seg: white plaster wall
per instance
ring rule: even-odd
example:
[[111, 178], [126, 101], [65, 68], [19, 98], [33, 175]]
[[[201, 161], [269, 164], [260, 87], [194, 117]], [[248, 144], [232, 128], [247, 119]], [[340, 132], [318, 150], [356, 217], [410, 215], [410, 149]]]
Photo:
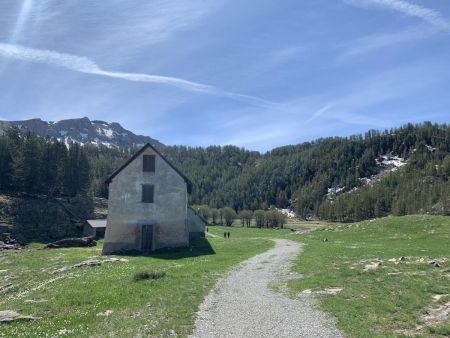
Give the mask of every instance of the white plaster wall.
[[205, 231], [205, 223], [202, 219], [202, 218], [197, 215], [191, 208], [188, 208], [188, 226], [189, 232], [194, 233], [204, 233]]
[[[137, 223], [142, 222], [154, 223], [153, 250], [165, 247], [187, 246], [189, 242], [189, 237], [187, 225], [187, 185], [183, 178], [174, 170], [157, 154], [151, 148], [147, 149], [129, 164], [115, 177], [109, 185], [108, 213], [107, 228], [103, 253], [109, 253], [119, 250], [140, 250], [140, 227]], [[142, 184], [154, 184], [154, 203], [142, 203]], [[155, 155], [155, 173], [142, 172], [143, 155]]]

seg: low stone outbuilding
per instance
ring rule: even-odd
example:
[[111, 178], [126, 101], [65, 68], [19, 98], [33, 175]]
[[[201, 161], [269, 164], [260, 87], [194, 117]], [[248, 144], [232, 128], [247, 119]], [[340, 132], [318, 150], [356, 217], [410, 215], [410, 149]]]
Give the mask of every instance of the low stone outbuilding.
[[193, 237], [204, 236], [205, 228], [205, 221], [196, 212], [189, 208], [187, 204], [192, 185], [188, 178], [176, 168], [155, 148], [151, 144], [147, 144], [133, 156], [121, 167], [110, 176], [106, 182], [109, 188], [107, 225], [103, 253], [107, 254], [119, 251], [128, 251], [135, 250], [143, 252], [147, 252], [163, 248], [188, 246]]
[[105, 218], [104, 220], [87, 220], [83, 228], [83, 235], [86, 237], [91, 237], [91, 236], [97, 239], [102, 238], [104, 238], [106, 229], [107, 222]]

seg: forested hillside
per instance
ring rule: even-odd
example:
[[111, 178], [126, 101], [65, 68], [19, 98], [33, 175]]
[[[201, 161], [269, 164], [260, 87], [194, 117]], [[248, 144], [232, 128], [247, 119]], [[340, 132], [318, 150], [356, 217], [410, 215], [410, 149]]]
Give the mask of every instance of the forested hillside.
[[[399, 215], [425, 212], [450, 213], [450, 126], [426, 123], [417, 125], [409, 124], [403, 127], [382, 132], [370, 131], [363, 135], [357, 135], [346, 138], [326, 138], [291, 146], [277, 148], [263, 155], [232, 147], [187, 148], [183, 147], [166, 147], [165, 152], [194, 182], [192, 202], [196, 204], [207, 204], [213, 207], [231, 206], [237, 210], [246, 209], [264, 209], [270, 206], [282, 208], [292, 207], [301, 218], [315, 217], [343, 221], [353, 221], [386, 215], [391, 213]], [[389, 158], [398, 158], [402, 166], [397, 167], [390, 164]]]
[[[264, 154], [231, 146], [211, 146], [206, 148], [178, 146], [166, 146], [159, 149], [194, 183], [190, 204], [205, 204], [215, 208], [231, 207], [238, 211], [245, 209], [265, 209], [272, 206], [280, 208], [293, 208], [301, 218], [319, 217], [325, 219], [341, 221], [353, 221], [392, 214], [398, 215], [429, 212], [445, 214], [450, 212], [450, 126], [427, 123], [416, 125], [409, 124], [402, 127], [382, 132], [370, 131], [363, 135], [319, 139], [311, 142], [277, 148]], [[0, 192], [39, 194], [52, 197], [107, 196], [103, 181], [136, 149], [120, 149], [88, 145], [81, 146], [74, 143], [69, 147], [55, 140], [38, 138], [31, 133], [23, 134], [14, 129], [10, 129], [0, 137]]]

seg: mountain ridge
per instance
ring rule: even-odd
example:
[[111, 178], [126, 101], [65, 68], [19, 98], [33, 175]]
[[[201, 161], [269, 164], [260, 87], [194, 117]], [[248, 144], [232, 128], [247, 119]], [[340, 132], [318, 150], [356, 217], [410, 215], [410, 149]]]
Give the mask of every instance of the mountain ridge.
[[26, 120], [6, 121], [4, 120], [0, 121], [0, 134], [9, 128], [16, 127], [22, 132], [30, 131], [43, 138], [54, 138], [67, 144], [71, 142], [82, 144], [102, 145], [115, 148], [133, 148], [142, 146], [147, 143], [151, 143], [154, 146], [160, 148], [165, 146], [161, 142], [148, 136], [138, 135], [122, 127], [119, 123], [115, 122], [110, 123], [100, 120], [91, 120], [87, 117], [80, 118], [68, 119], [57, 121], [45, 121], [39, 118], [35, 118]]

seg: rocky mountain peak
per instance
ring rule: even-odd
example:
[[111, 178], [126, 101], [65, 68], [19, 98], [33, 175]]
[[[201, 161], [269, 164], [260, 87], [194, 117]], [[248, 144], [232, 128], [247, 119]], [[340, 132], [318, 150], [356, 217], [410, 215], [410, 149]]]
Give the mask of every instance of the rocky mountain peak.
[[137, 135], [130, 131], [123, 128], [119, 123], [115, 122], [109, 123], [105, 121], [97, 120], [91, 120], [87, 117], [70, 119], [58, 121], [44, 121], [38, 118], [18, 121], [0, 121], [0, 133], [9, 128], [15, 127], [24, 132], [31, 131], [40, 137], [47, 137], [54, 138], [67, 143], [74, 142], [81, 144], [85, 144], [104, 145], [110, 147], [125, 148], [140, 147], [146, 143], [150, 143], [158, 148], [164, 146], [160, 142], [147, 136]]

